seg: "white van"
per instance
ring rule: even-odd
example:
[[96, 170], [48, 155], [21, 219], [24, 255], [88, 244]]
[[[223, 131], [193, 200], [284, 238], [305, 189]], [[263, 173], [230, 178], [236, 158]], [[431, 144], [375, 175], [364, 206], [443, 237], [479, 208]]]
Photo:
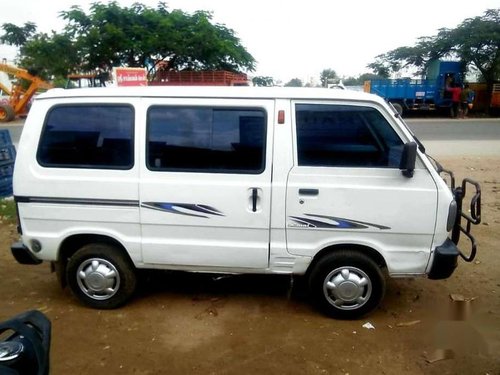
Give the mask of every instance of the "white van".
[[[470, 180], [450, 189], [421, 146], [396, 112], [377, 96], [345, 90], [231, 87], [150, 87], [134, 88], [54, 89], [38, 97], [31, 109], [20, 140], [13, 181], [22, 241], [11, 246], [14, 256], [20, 263], [52, 262], [59, 277], [83, 303], [96, 308], [114, 308], [126, 302], [136, 289], [136, 269], [161, 269], [216, 273], [262, 273], [304, 275], [309, 279], [312, 296], [327, 313], [338, 318], [356, 318], [374, 309], [384, 296], [386, 274], [392, 277], [413, 277], [427, 274], [432, 280], [450, 277], [461, 254], [456, 245], [462, 231], [471, 239], [472, 252], [463, 259], [472, 260], [477, 249], [469, 227], [480, 222], [480, 185]], [[475, 188], [470, 215], [460, 212], [465, 189], [471, 183]], [[460, 226], [463, 217], [467, 227]]]

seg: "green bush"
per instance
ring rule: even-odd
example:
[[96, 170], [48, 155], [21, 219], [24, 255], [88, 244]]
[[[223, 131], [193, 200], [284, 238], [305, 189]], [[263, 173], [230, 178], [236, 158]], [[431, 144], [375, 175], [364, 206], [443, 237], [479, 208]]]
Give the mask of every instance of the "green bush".
[[0, 221], [4, 222], [9, 221], [7, 222], [12, 222], [16, 220], [16, 208], [14, 200], [10, 199], [0, 199]]

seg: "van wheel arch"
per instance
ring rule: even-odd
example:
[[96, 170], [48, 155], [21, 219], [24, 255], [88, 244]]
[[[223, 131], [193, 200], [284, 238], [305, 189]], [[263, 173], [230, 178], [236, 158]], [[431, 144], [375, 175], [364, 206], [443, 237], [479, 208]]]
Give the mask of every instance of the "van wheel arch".
[[62, 243], [59, 250], [57, 262], [53, 262], [53, 270], [56, 272], [58, 280], [62, 288], [66, 288], [67, 284], [66, 271], [68, 261], [78, 250], [87, 245], [92, 244], [107, 244], [119, 249], [123, 256], [125, 256], [132, 265], [133, 263], [128, 253], [123, 245], [117, 240], [109, 236], [90, 234], [79, 234], [77, 235], [73, 235], [65, 239]]
[[341, 244], [327, 247], [323, 249], [316, 254], [308, 267], [306, 274], [307, 277], [310, 277], [310, 274], [320, 260], [330, 254], [341, 251], [348, 250], [358, 252], [363, 254], [367, 256], [373, 260], [381, 269], [386, 269], [387, 265], [384, 257], [376, 250], [370, 247], [361, 245], [349, 244]]
[[386, 286], [386, 276], [384, 270], [385, 262], [382, 256], [373, 249], [361, 246], [336, 246], [332, 248], [327, 248], [315, 257], [308, 270], [307, 277], [309, 288], [309, 293], [315, 303], [323, 312], [332, 317], [343, 319], [358, 319], [375, 309], [383, 298]]

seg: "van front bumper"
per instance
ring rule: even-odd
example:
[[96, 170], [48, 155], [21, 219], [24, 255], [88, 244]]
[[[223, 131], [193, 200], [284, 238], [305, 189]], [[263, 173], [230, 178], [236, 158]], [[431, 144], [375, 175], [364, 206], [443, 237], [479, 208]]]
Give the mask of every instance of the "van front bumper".
[[460, 253], [458, 248], [452, 240], [448, 238], [441, 246], [437, 246], [434, 252], [434, 256], [432, 265], [428, 274], [428, 278], [435, 280], [441, 279], [445, 279], [451, 276], [457, 266], [457, 259]]
[[11, 251], [15, 259], [21, 264], [29, 264], [36, 265], [42, 263], [42, 260], [36, 258], [34, 254], [21, 242], [17, 242], [11, 245]]

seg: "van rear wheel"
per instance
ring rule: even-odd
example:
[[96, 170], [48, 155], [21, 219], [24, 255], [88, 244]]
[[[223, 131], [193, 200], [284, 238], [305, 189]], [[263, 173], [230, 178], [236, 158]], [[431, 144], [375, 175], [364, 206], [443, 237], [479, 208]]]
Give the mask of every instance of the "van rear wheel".
[[346, 319], [356, 319], [374, 310], [379, 304], [385, 293], [385, 278], [379, 266], [368, 256], [358, 251], [348, 250], [341, 250], [327, 255], [318, 261], [310, 275], [310, 286], [313, 299], [325, 313], [335, 318]]
[[105, 309], [112, 309], [118, 307], [123, 304], [133, 295], [136, 285], [136, 277], [133, 266], [129, 260], [116, 247], [106, 244], [89, 244], [81, 248], [69, 259], [67, 267], [67, 280], [71, 290], [76, 297], [84, 304], [94, 308]]

